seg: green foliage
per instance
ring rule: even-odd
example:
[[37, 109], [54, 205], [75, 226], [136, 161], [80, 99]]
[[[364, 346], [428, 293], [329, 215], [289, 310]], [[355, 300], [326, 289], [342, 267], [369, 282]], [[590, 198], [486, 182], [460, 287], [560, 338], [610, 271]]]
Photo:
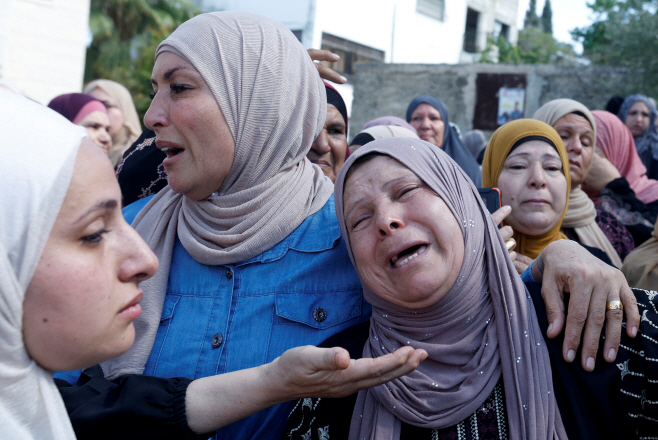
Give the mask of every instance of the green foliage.
[[539, 27], [540, 23], [539, 18], [536, 13], [536, 0], [530, 0], [528, 9], [525, 16], [524, 21], [524, 29]]
[[[543, 32], [538, 28], [530, 28], [519, 31], [518, 41], [518, 45], [512, 45], [503, 38], [499, 38], [497, 41], [492, 38], [488, 38], [487, 45], [482, 53], [482, 58], [480, 62], [487, 63], [491, 63], [496, 62], [496, 57], [498, 63], [515, 64], [572, 64], [575, 57], [575, 53], [572, 47], [568, 44], [556, 41], [550, 33]], [[495, 55], [497, 51], [497, 58]]]
[[542, 13], [541, 20], [543, 32], [547, 33], [552, 35], [553, 31], [552, 26], [552, 10], [550, 0], [546, 0], [544, 6]]
[[597, 21], [588, 27], [572, 30], [572, 37], [583, 44], [584, 55], [591, 59], [594, 64], [628, 67], [642, 72], [643, 80], [641, 84], [629, 84], [627, 92], [642, 92], [654, 96], [658, 95], [658, 59], [655, 55], [658, 51], [658, 16], [656, 12], [658, 8], [658, 0], [647, 1], [635, 0], [618, 1], [614, 0], [597, 0], [588, 6], [598, 15]]
[[155, 51], [159, 43], [167, 37], [182, 23], [200, 13], [190, 0], [92, 0], [89, 23], [93, 38], [92, 44], [87, 50], [85, 73], [85, 82], [100, 78], [110, 79], [119, 82], [128, 88], [132, 95], [141, 120], [150, 103], [148, 93], [152, 90], [150, 78], [154, 62]]

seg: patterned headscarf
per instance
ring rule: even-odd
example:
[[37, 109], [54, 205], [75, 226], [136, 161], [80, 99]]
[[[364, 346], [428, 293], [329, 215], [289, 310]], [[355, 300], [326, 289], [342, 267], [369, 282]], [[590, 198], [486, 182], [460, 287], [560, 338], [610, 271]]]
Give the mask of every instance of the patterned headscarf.
[[423, 428], [445, 428], [464, 420], [485, 402], [502, 375], [505, 391], [510, 437], [516, 439], [543, 439], [566, 438], [553, 391], [550, 361], [530, 298], [516, 271], [497, 228], [482, 201], [475, 186], [462, 169], [446, 153], [427, 142], [406, 138], [390, 138], [375, 141], [358, 150], [344, 165], [336, 180], [335, 198], [338, 220], [351, 259], [358, 271], [361, 262], [355, 260], [343, 212], [346, 175], [356, 160], [372, 152], [394, 158], [412, 171], [445, 202], [461, 227], [465, 249], [463, 263], [456, 282], [439, 302], [424, 309], [413, 310], [387, 302], [364, 284], [364, 296], [373, 306], [369, 339], [364, 348], [363, 357], [378, 357], [407, 345], [426, 350], [429, 356], [415, 371], [388, 383], [359, 393], [352, 420], [350, 439], [398, 440], [402, 421]]

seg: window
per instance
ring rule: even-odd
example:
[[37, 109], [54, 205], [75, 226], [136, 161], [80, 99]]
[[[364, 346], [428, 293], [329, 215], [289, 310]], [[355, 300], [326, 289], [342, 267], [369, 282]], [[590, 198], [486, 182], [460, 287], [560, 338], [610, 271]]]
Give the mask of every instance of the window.
[[508, 41], [509, 41], [509, 26], [498, 21], [495, 21], [494, 24], [493, 36], [494, 40], [497, 40], [502, 37], [503, 38]]
[[339, 55], [340, 59], [336, 62], [330, 63], [323, 60], [321, 63], [342, 74], [352, 75], [353, 71], [354, 63], [361, 61], [378, 61], [383, 62], [385, 57], [385, 52], [371, 47], [367, 46], [329, 34], [323, 32], [322, 39], [322, 44], [321, 49], [328, 50]]
[[435, 19], [442, 21], [444, 20], [444, 0], [417, 0], [416, 11], [421, 14], [426, 15]]
[[468, 53], [476, 53], [476, 45], [477, 31], [479, 16], [479, 12], [476, 11], [468, 7], [467, 12], [465, 31], [464, 37], [463, 50]]

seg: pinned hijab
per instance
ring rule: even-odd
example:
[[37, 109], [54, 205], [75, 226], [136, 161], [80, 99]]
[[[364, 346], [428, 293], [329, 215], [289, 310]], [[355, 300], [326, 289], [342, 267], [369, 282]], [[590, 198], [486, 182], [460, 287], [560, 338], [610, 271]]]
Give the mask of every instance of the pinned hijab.
[[649, 203], [658, 200], [658, 181], [646, 177], [647, 170], [637, 152], [632, 134], [627, 126], [615, 115], [606, 111], [594, 110], [592, 114], [595, 120], [597, 129], [596, 144], [606, 157], [619, 171], [622, 176], [626, 178], [631, 188], [636, 194], [638, 199], [645, 203]]
[[[596, 221], [597, 213], [594, 203], [579, 186], [571, 188], [568, 205], [569, 208], [562, 223], [562, 228], [572, 228], [578, 236], [580, 243], [603, 250], [608, 256], [615, 267], [620, 268], [622, 263], [618, 253], [599, 226]], [[593, 149], [596, 150], [596, 124], [592, 115], [587, 107], [576, 101], [569, 99], [556, 99], [545, 104], [536, 111], [533, 118], [554, 126], [560, 118], [572, 113], [581, 114], [589, 123], [595, 135]]]
[[247, 12], [215, 12], [198, 15], [184, 23], [157, 47], [156, 57], [167, 50], [185, 59], [198, 71], [214, 95], [234, 138], [235, 152], [233, 164], [221, 187], [205, 200], [195, 201], [175, 192], [168, 186], [155, 195], [136, 217], [132, 224], [159, 258], [160, 267], [155, 276], [141, 284], [145, 294], [141, 304], [143, 312], [135, 322], [136, 341], [128, 352], [116, 359], [102, 364], [106, 377], [112, 378], [131, 373], [142, 373], [154, 341], [163, 307], [174, 244], [177, 237], [195, 261], [207, 265], [221, 265], [237, 263], [259, 255], [284, 239], [308, 217], [321, 209], [333, 193], [333, 184], [306, 157], [313, 141], [324, 127], [327, 107], [325, 87], [305, 49], [287, 28], [274, 20]]
[[77, 93], [71, 93], [58, 96], [52, 100], [47, 106], [60, 114], [73, 123], [77, 124], [81, 121], [88, 115], [96, 111], [100, 111], [108, 115], [107, 109], [103, 103], [89, 95]]
[[[488, 187], [496, 187], [506, 159], [512, 150], [526, 142], [534, 140], [540, 140], [552, 146], [557, 151], [562, 163], [562, 167], [567, 183], [567, 199], [571, 182], [570, 178], [568, 154], [557, 132], [549, 125], [540, 121], [531, 119], [519, 119], [503, 125], [494, 132], [485, 151], [483, 163], [483, 186]], [[517, 251], [521, 254], [535, 259], [544, 248], [551, 242], [568, 238], [561, 232], [562, 222], [568, 209], [568, 202], [564, 209], [559, 222], [549, 231], [543, 234], [533, 236], [514, 231], [513, 237], [517, 243]]]
[[414, 111], [421, 104], [425, 103], [430, 105], [438, 111], [444, 124], [444, 134], [442, 146], [440, 148], [452, 158], [462, 168], [475, 184], [477, 187], [481, 187], [482, 183], [481, 171], [479, 166], [475, 159], [463, 144], [455, 128], [450, 125], [447, 108], [442, 100], [429, 95], [420, 95], [411, 101], [408, 107], [406, 115], [407, 122], [410, 122]]
[[3, 190], [0, 194], [0, 310], [0, 425], [0, 438], [28, 440], [55, 439], [75, 439], [68, 415], [52, 377], [53, 373], [44, 369], [28, 356], [23, 340], [23, 303], [25, 295], [69, 187], [78, 149], [82, 140], [87, 134], [85, 129], [74, 125], [53, 111], [39, 104], [5, 90], [0, 90], [0, 151], [4, 158], [0, 163], [0, 180]]
[[398, 117], [392, 116], [384, 116], [369, 121], [364, 125], [363, 130], [376, 126], [397, 126], [405, 128], [411, 131], [417, 135], [416, 129], [410, 124], [403, 119]]
[[426, 350], [429, 356], [415, 371], [390, 382], [359, 393], [352, 419], [350, 439], [399, 440], [402, 421], [415, 426], [437, 429], [452, 426], [467, 418], [484, 403], [502, 376], [505, 391], [510, 439], [543, 439], [566, 438], [553, 391], [550, 361], [531, 301], [510, 259], [504, 243], [470, 178], [446, 153], [427, 142], [406, 138], [391, 138], [375, 141], [359, 150], [345, 163], [336, 180], [335, 198], [338, 221], [351, 258], [358, 272], [359, 262], [355, 260], [343, 212], [346, 175], [356, 160], [372, 152], [392, 157], [411, 170], [446, 203], [462, 229], [465, 250], [462, 266], [456, 282], [441, 300], [428, 308], [413, 310], [391, 304], [363, 285], [364, 296], [373, 306], [369, 339], [364, 348], [363, 357], [382, 356], [406, 345]]
[[415, 131], [411, 131], [404, 127], [397, 126], [378, 125], [365, 129], [355, 136], [350, 145], [350, 146], [354, 145], [363, 146], [375, 140], [394, 137], [407, 137], [417, 139], [419, 139]]
[[140, 135], [142, 132], [140, 121], [131, 95], [127, 88], [117, 82], [105, 79], [100, 79], [89, 82], [84, 89], [84, 93], [88, 93], [97, 88], [104, 92], [112, 98], [123, 115], [123, 124], [120, 131], [112, 139], [113, 144], [108, 153], [110, 159], [115, 168], [122, 157], [123, 154]]
[[618, 117], [625, 123], [631, 107], [638, 101], [643, 102], [649, 110], [650, 114], [650, 124], [646, 131], [641, 135], [634, 138], [637, 151], [642, 158], [648, 153], [654, 160], [658, 160], [658, 128], [655, 123], [658, 113], [655, 105], [649, 97], [641, 94], [634, 94], [625, 98], [619, 110]]

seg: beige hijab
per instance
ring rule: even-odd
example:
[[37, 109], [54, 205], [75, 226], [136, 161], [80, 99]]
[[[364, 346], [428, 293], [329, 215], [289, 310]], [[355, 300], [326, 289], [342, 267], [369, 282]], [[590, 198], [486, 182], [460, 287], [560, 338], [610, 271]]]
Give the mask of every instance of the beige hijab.
[[311, 164], [306, 155], [326, 120], [326, 89], [306, 51], [289, 30], [278, 22], [255, 14], [240, 12], [217, 12], [199, 15], [183, 24], [157, 48], [156, 56], [167, 50], [183, 57], [198, 70], [212, 91], [232, 133], [236, 145], [233, 165], [221, 188], [206, 200], [194, 201], [174, 192], [168, 186], [159, 192], [135, 218], [133, 225], [159, 258], [160, 268], [154, 277], [142, 284], [145, 294], [142, 302], [143, 314], [135, 321], [136, 341], [132, 348], [119, 359], [102, 364], [106, 375], [111, 378], [130, 373], [141, 373], [149, 356], [158, 327], [166, 291], [173, 247], [176, 237], [195, 260], [208, 266], [237, 263], [259, 255], [285, 238], [309, 216], [321, 209], [333, 193], [333, 185], [318, 167]]
[[0, 437], [4, 440], [74, 440], [75, 436], [63, 402], [53, 379], [53, 373], [39, 366], [28, 354], [23, 341], [23, 303], [27, 288], [33, 276], [70, 184], [76, 157], [82, 139], [87, 136], [86, 130], [73, 124], [53, 110], [11, 92], [0, 89], [0, 153], [4, 157], [0, 164], [0, 241]]
[[84, 89], [83, 93], [87, 94], [97, 87], [112, 97], [123, 114], [124, 121], [123, 126], [117, 135], [112, 138], [113, 144], [108, 153], [110, 160], [115, 167], [122, 158], [123, 154], [140, 135], [142, 130], [139, 118], [131, 95], [127, 88], [116, 82], [104, 79], [100, 79], [89, 82]]
[[[593, 202], [579, 186], [572, 187], [569, 197], [567, 212], [562, 223], [562, 228], [573, 228], [578, 236], [580, 243], [603, 250], [617, 268], [621, 268], [622, 262], [616, 250], [595, 221], [597, 213]], [[561, 118], [570, 113], [579, 112], [585, 115], [591, 126], [594, 133], [594, 143], [596, 138], [596, 123], [588, 108], [576, 101], [569, 99], [556, 99], [545, 104], [534, 113], [533, 118], [544, 122], [552, 126]]]
[[651, 238], [630, 253], [625, 259], [621, 269], [630, 286], [650, 290], [658, 290], [658, 222], [654, 225], [654, 230]]

